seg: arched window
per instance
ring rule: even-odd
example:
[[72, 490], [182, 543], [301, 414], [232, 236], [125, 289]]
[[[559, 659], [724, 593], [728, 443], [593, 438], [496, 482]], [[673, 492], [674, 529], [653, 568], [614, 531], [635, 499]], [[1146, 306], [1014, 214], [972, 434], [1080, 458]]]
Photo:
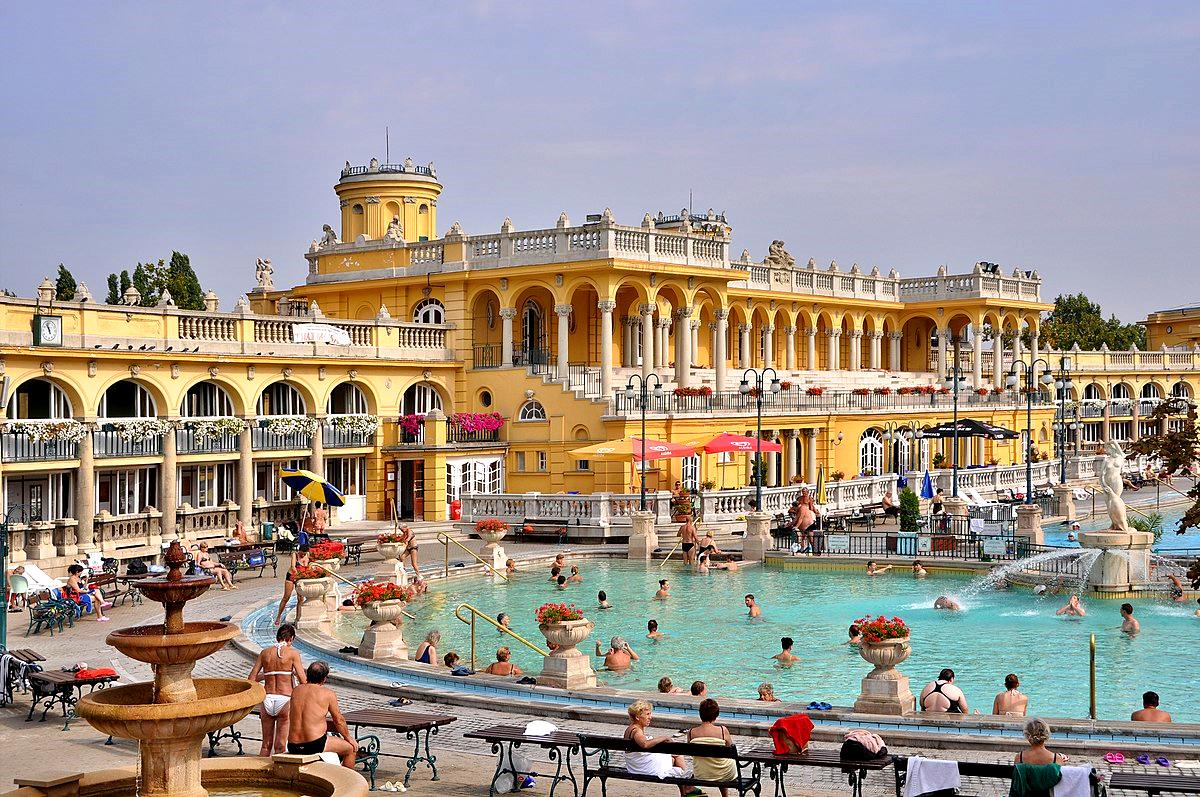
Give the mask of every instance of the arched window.
[[305, 415], [307, 411], [306, 401], [296, 388], [285, 382], [276, 382], [265, 388], [259, 395], [256, 407], [256, 411], [259, 416]]
[[531, 400], [524, 403], [521, 407], [518, 414], [517, 421], [542, 421], [548, 419], [543, 406], [537, 400]]
[[344, 382], [334, 388], [327, 402], [326, 413], [333, 415], [356, 414], [369, 414], [368, 405], [365, 395], [359, 386], [351, 382]]
[[122, 380], [109, 387], [102, 396], [99, 408], [99, 416], [105, 418], [136, 418], [157, 416], [156, 406], [152, 394], [141, 385], [131, 380]]
[[210, 382], [203, 382], [192, 386], [187, 392], [180, 406], [180, 416], [185, 417], [226, 417], [234, 415], [232, 402], [228, 394], [220, 385]]
[[445, 312], [443, 304], [438, 299], [424, 299], [415, 306], [412, 320], [416, 323], [439, 324], [444, 323]]
[[1099, 384], [1091, 383], [1085, 387], [1084, 394], [1084, 400], [1103, 400], [1103, 391]]
[[1156, 399], [1161, 398], [1161, 392], [1157, 385], [1148, 382], [1141, 390], [1141, 398], [1146, 399]]
[[860, 474], [875, 475], [882, 472], [883, 458], [883, 445], [880, 432], [875, 429], [868, 429], [861, 435], [859, 448], [860, 466]]
[[404, 393], [401, 406], [402, 414], [409, 415], [418, 414], [423, 415], [434, 409], [442, 410], [443, 406], [441, 396], [434, 387], [426, 383], [419, 383], [411, 386]]
[[1178, 398], [1190, 398], [1192, 394], [1190, 385], [1183, 381], [1179, 381], [1172, 386], [1172, 396]]
[[73, 417], [73, 409], [68, 397], [61, 387], [48, 380], [39, 378], [28, 381], [19, 386], [9, 400], [7, 408], [7, 417], [12, 420], [23, 419], [61, 419]]
[[1112, 387], [1112, 399], [1128, 399], [1132, 397], [1130, 387], [1124, 383], [1120, 383]]

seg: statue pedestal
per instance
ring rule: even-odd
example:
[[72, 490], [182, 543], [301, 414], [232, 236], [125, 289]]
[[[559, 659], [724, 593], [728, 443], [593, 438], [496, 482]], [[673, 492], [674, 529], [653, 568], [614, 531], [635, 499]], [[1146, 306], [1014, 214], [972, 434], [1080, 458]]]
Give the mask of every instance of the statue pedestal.
[[744, 561], [760, 562], [764, 560], [766, 551], [771, 548], [770, 525], [772, 517], [769, 513], [756, 512], [747, 515], [746, 526], [746, 536], [743, 543], [742, 556]]
[[1153, 535], [1147, 532], [1116, 530], [1109, 530], [1080, 533], [1079, 540], [1081, 547], [1103, 550], [1088, 577], [1088, 583], [1096, 592], [1124, 592], [1142, 587], [1149, 579], [1149, 565], [1150, 549], [1154, 541]]
[[[507, 557], [505, 550], [501, 546], [497, 545], [491, 552], [491, 563], [493, 570], [499, 573], [504, 573], [506, 569]], [[495, 579], [499, 578], [494, 572], [491, 576]]]
[[856, 713], [901, 716], [915, 712], [915, 698], [911, 691], [908, 678], [896, 669], [896, 665], [907, 659], [911, 651], [909, 638], [888, 640], [874, 644], [864, 642], [859, 649], [860, 656], [875, 667], [861, 682], [861, 692], [853, 707]]
[[952, 496], [944, 499], [944, 508], [947, 515], [954, 517], [967, 517], [969, 513], [968, 503], [961, 497], [956, 497]]
[[627, 559], [635, 559], [648, 560], [652, 558], [653, 553], [659, 546], [658, 538], [655, 527], [655, 516], [653, 512], [645, 511], [637, 511], [632, 514], [632, 533], [629, 539]]
[[1053, 486], [1053, 490], [1059, 510], [1058, 514], [1062, 517], [1064, 523], [1072, 523], [1077, 520], [1077, 516], [1074, 498], [1074, 490], [1067, 484], [1058, 484]]
[[1042, 513], [1039, 504], [1021, 504], [1016, 507], [1017, 519], [1015, 535], [1033, 545], [1044, 545], [1044, 533], [1042, 527]]

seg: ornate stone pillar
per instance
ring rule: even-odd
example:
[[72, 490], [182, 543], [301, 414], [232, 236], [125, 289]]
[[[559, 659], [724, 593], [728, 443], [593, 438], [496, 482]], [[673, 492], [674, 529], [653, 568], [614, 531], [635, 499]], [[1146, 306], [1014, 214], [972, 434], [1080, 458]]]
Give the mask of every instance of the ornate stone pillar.
[[162, 514], [161, 523], [163, 535], [169, 537], [175, 533], [177, 522], [177, 440], [174, 426], [177, 419], [166, 418], [171, 427], [165, 432], [163, 440], [163, 456], [160, 468], [160, 486], [159, 495]]
[[635, 359], [634, 330], [633, 326], [634, 320], [627, 316], [621, 317], [622, 339], [622, 367], [632, 367], [635, 363]]
[[314, 416], [317, 421], [317, 426], [311, 440], [310, 470], [320, 476], [324, 477], [323, 452], [323, 431], [327, 417], [323, 414], [318, 414]]
[[862, 360], [862, 348], [861, 344], [863, 333], [861, 330], [852, 330], [850, 333], [850, 363], [849, 361], [850, 369], [854, 371], [861, 370]]
[[[765, 486], [770, 487], [775, 487], [779, 486], [778, 467], [779, 452], [771, 451], [765, 453], [766, 469], [766, 477], [764, 481]], [[775, 433], [772, 431], [767, 433], [767, 439], [773, 442]]]
[[882, 345], [883, 333], [876, 331], [871, 333], [870, 358], [870, 368], [873, 370], [882, 370]]
[[690, 352], [691, 360], [690, 364], [698, 362], [699, 358], [699, 330], [702, 323], [698, 320], [690, 320], [691, 336], [691, 341]]
[[892, 332], [889, 335], [890, 348], [889, 346], [889, 370], [896, 372], [901, 371], [901, 347], [902, 333], [898, 332]]
[[804, 431], [806, 438], [805, 448], [806, 462], [806, 468], [805, 481], [810, 484], [815, 484], [817, 475], [817, 450], [816, 441], [817, 429], [806, 429]]
[[1103, 409], [1102, 424], [1102, 439], [1105, 441], [1111, 439], [1111, 398], [1105, 402]]
[[750, 336], [750, 324], [742, 324], [738, 326], [739, 336], [738, 368], [744, 369], [749, 367]]
[[558, 304], [554, 309], [558, 318], [557, 329], [557, 360], [558, 378], [565, 381], [568, 377], [569, 343], [569, 321], [572, 310], [571, 304]]
[[1140, 437], [1140, 397], [1136, 395], [1132, 398], [1131, 405], [1131, 425], [1130, 438], [1129, 442], [1137, 441]]
[[982, 337], [978, 329], [973, 327], [972, 342], [972, 362], [973, 384], [975, 388], [979, 388], [983, 386], [983, 362]]
[[1035, 382], [1040, 376], [1040, 370], [1041, 366], [1037, 362], [1039, 355], [1039, 337], [1035, 334], [1031, 334], [1031, 341], [1030, 352]]
[[937, 329], [937, 335], [938, 343], [936, 364], [938, 377], [941, 378], [947, 373], [948, 362], [947, 353], [950, 334], [949, 329]]
[[670, 342], [669, 329], [671, 322], [670, 318], [663, 318], [660, 316], [656, 321], [657, 335], [656, 348], [656, 368], [661, 371], [670, 367], [671, 356], [670, 353]]
[[789, 371], [794, 371], [796, 368], [795, 345], [795, 336], [797, 329], [793, 326], [788, 326], [784, 329], [786, 338], [785, 345], [785, 368]]
[[816, 336], [817, 330], [814, 328], [806, 328], [804, 332], [806, 339], [806, 370], [814, 371], [819, 369], [819, 364], [817, 363], [816, 348]]
[[1004, 350], [1004, 344], [1002, 339], [997, 332], [997, 336], [993, 338], [993, 386], [1002, 389], [1006, 386], [1006, 374]]
[[600, 357], [601, 377], [601, 396], [605, 398], [611, 397], [612, 393], [613, 365], [612, 361], [613, 315], [617, 303], [613, 300], [606, 299], [598, 301], [598, 308], [601, 312], [601, 327], [600, 331], [601, 343]]
[[841, 330], [831, 329], [826, 332], [828, 339], [828, 343], [826, 361], [826, 370], [835, 371], [840, 370], [840, 340]]
[[654, 318], [655, 304], [642, 304], [639, 309], [642, 321], [642, 355], [641, 372], [644, 379], [653, 372], [655, 341], [655, 327]]
[[767, 326], [762, 329], [763, 335], [763, 368], [774, 367], [774, 326]]
[[99, 550], [100, 546], [95, 539], [94, 524], [95, 510], [95, 491], [93, 419], [81, 419], [85, 424], [86, 431], [78, 444], [79, 466], [76, 482], [75, 512], [78, 519], [77, 536], [78, 553], [86, 553]]
[[689, 387], [691, 383], [691, 344], [692, 334], [690, 318], [693, 308], [685, 306], [680, 308], [676, 313], [676, 336], [677, 348], [675, 374], [677, 384], [681, 387]]
[[783, 431], [783, 441], [785, 461], [785, 469], [784, 473], [786, 485], [790, 485], [797, 474], [797, 431], [794, 429], [788, 429]]
[[513, 320], [517, 314], [517, 309], [513, 307], [505, 307], [500, 309], [500, 314], [502, 321], [502, 349], [500, 365], [507, 368], [513, 366], [513, 342], [514, 338], [513, 329]]
[[254, 423], [254, 419], [243, 419], [246, 425], [239, 434], [239, 455], [236, 478], [237, 484], [237, 501], [239, 506], [238, 517], [247, 529], [251, 529], [253, 504], [255, 499], [252, 435], [250, 424]]
[[726, 353], [727, 327], [728, 309], [716, 309], [714, 313], [716, 330], [715, 334], [714, 373], [714, 390], [719, 393], [724, 390], [726, 378]]

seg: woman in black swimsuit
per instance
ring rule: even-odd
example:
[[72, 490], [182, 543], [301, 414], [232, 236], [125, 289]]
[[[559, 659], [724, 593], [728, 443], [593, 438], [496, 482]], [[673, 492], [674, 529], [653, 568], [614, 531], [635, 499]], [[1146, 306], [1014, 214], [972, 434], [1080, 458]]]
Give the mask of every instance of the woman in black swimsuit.
[[[923, 712], [938, 713], [967, 714], [968, 710], [966, 699], [959, 687], [953, 685], [955, 675], [952, 669], [944, 668], [939, 674], [938, 679], [927, 685], [920, 695], [920, 707]], [[940, 698], [933, 698], [936, 694]]]
[[300, 566], [307, 566], [309, 562], [308, 546], [301, 546], [293, 551], [291, 564], [285, 577], [284, 591], [275, 620], [275, 626], [280, 625], [288, 602], [294, 590], [296, 568]]

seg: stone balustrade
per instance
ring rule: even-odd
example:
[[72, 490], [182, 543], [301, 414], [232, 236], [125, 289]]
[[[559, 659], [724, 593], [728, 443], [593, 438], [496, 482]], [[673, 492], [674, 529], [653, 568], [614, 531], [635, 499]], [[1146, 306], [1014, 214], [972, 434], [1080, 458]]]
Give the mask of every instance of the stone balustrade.
[[194, 508], [185, 502], [177, 510], [177, 534], [180, 538], [188, 541], [201, 540], [225, 539], [232, 536], [237, 522], [239, 505], [228, 499], [219, 507]]

